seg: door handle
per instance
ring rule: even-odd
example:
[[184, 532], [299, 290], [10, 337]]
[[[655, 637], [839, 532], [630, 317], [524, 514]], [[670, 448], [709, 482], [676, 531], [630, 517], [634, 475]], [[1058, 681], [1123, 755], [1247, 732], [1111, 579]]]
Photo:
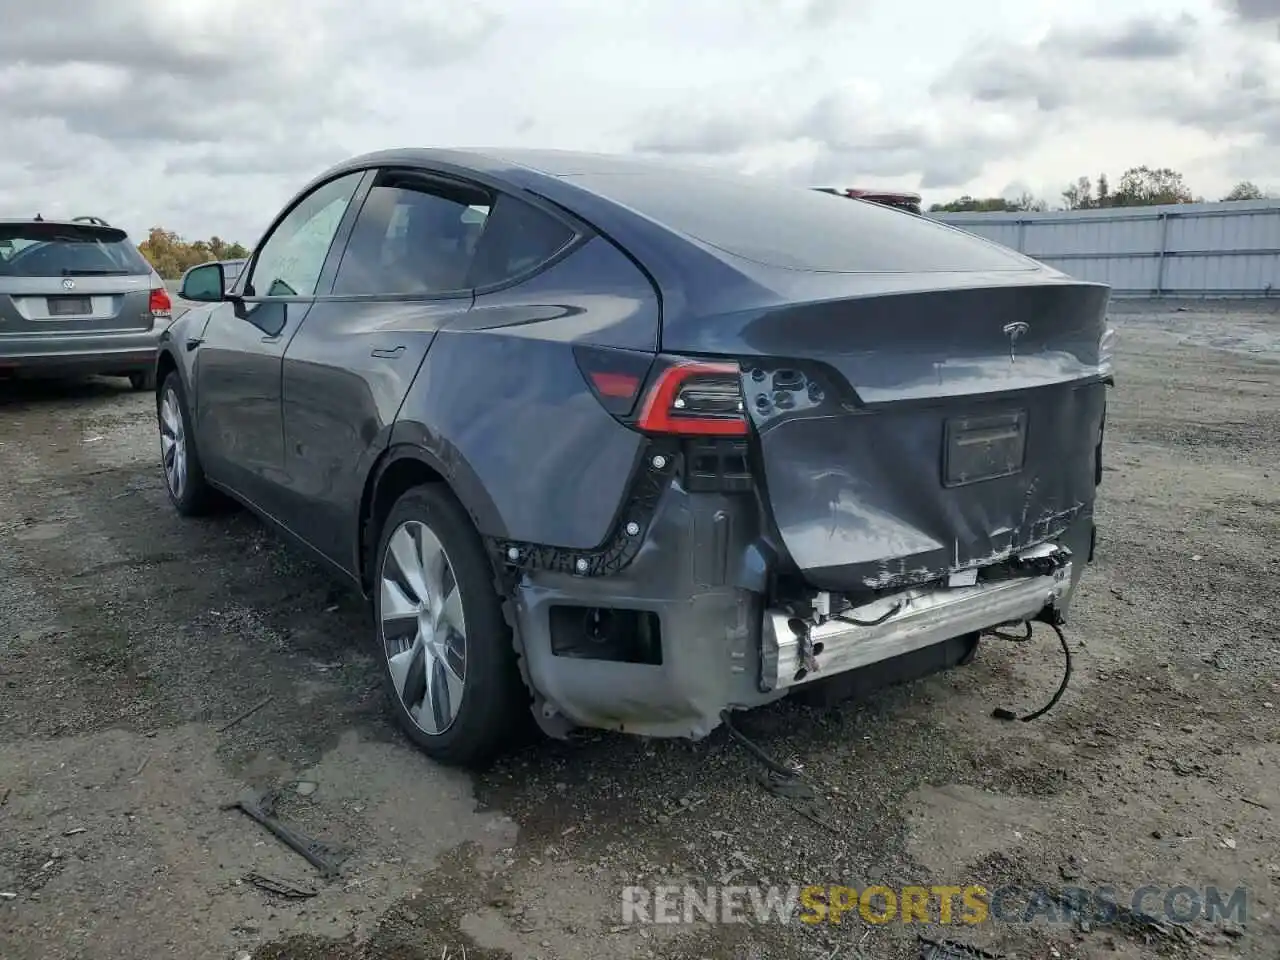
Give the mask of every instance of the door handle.
[[398, 358], [403, 353], [405, 349], [403, 345], [399, 345], [393, 348], [374, 348], [371, 353], [374, 358], [392, 359]]
[[193, 351], [203, 343], [205, 339], [198, 337], [188, 337], [185, 342], [186, 349], [189, 351]]

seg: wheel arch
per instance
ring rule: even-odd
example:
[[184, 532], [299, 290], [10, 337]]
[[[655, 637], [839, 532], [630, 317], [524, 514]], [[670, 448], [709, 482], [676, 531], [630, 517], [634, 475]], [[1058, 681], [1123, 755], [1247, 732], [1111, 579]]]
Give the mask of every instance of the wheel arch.
[[[180, 366], [170, 349], [163, 347], [158, 351], [155, 368], [156, 378], [156, 404], [158, 410], [160, 402], [160, 389], [171, 372], [178, 371], [180, 379], [182, 376]], [[188, 393], [184, 379], [183, 388]]]
[[371, 589], [378, 537], [383, 523], [397, 499], [415, 486], [434, 483], [443, 484], [466, 511], [478, 535], [482, 538], [496, 530], [505, 530], [494, 505], [476, 478], [468, 476], [470, 471], [455, 464], [452, 470], [441, 457], [417, 443], [393, 441], [374, 463], [366, 478], [360, 500], [356, 534], [356, 565], [362, 590], [367, 597]]

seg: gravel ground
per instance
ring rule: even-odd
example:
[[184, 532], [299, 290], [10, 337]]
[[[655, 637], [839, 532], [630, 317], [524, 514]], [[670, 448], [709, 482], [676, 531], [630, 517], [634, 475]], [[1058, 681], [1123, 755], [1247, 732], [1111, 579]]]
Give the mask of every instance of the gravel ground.
[[[744, 716], [741, 727], [774, 756], [798, 762], [826, 797], [823, 825], [759, 786], [757, 765], [722, 732], [698, 744], [591, 735], [570, 743], [535, 743], [474, 778], [428, 763], [391, 727], [366, 642], [369, 617], [360, 602], [242, 513], [184, 523], [168, 507], [157, 465], [150, 400], [112, 382], [0, 385], [0, 957], [9, 960], [154, 956], [315, 960], [481, 958], [918, 958], [921, 932], [1017, 957], [1273, 957], [1280, 934], [1280, 635], [1280, 351], [1280, 313], [1260, 307], [1116, 305], [1121, 355], [1109, 421], [1099, 549], [1067, 629], [1077, 670], [1063, 703], [1035, 723], [1005, 725], [990, 717], [995, 705], [1024, 711], [1045, 701], [1060, 677], [1060, 653], [1047, 629], [1026, 644], [986, 641], [973, 665], [831, 708], [785, 703]], [[956, 925], [867, 924], [852, 913], [840, 924], [624, 925], [622, 885], [663, 883], [960, 885], [1115, 888], [1123, 904], [1139, 886], [1248, 889], [1246, 921], [1147, 922], [1133, 916]], [[341, 877], [328, 882], [241, 813], [220, 808], [247, 788], [279, 790], [278, 812], [292, 824], [349, 852]]]

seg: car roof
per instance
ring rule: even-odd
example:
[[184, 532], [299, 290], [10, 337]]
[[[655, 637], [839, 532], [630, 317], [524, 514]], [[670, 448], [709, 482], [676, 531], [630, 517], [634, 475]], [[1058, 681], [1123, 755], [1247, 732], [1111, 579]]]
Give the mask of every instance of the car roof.
[[361, 154], [336, 164], [303, 186], [272, 222], [271, 230], [293, 205], [327, 181], [376, 168], [403, 167], [471, 180], [493, 189], [514, 191], [530, 201], [553, 205], [633, 255], [663, 290], [678, 290], [684, 316], [694, 317], [725, 309], [727, 291], [743, 303], [830, 296], [833, 282], [842, 289], [868, 289], [858, 275], [876, 275], [881, 288], [907, 282], [927, 287], [952, 274], [1053, 278], [1059, 275], [1046, 266], [988, 240], [932, 220], [913, 217], [874, 203], [846, 204], [802, 184], [786, 184], [721, 168], [643, 156], [543, 149], [493, 147], [469, 149], [408, 147]]
[[[659, 263], [675, 263], [688, 256], [716, 259], [729, 273], [768, 285], [793, 283], [792, 276], [780, 281], [780, 271], [818, 274], [988, 272], [993, 271], [1044, 272], [1043, 265], [989, 241], [933, 221], [907, 224], [899, 211], [875, 203], [837, 204], [823, 193], [801, 184], [788, 184], [720, 168], [642, 156], [525, 148], [446, 149], [436, 148], [401, 148], [368, 153], [345, 160], [317, 177], [297, 194], [294, 202], [328, 180], [376, 167], [412, 167], [522, 192], [558, 206], [630, 251], [653, 272]], [[876, 232], [874, 244], [866, 238]]]
[[736, 176], [718, 168], [629, 155], [532, 148], [398, 148], [363, 154], [336, 165], [318, 179], [325, 179], [342, 170], [373, 165], [439, 166], [469, 169], [479, 173], [499, 174], [514, 167], [557, 179], [583, 175], [634, 174], [685, 176], [692, 174]]

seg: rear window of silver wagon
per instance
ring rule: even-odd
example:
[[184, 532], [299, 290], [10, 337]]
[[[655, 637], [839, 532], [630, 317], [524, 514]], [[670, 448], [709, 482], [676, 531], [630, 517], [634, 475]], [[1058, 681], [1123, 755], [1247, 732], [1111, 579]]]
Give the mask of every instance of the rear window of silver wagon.
[[0, 223], [0, 277], [46, 277], [112, 275], [148, 275], [151, 268], [124, 231], [114, 228], [83, 224], [63, 224], [48, 222]]
[[1007, 248], [920, 217], [878, 205], [750, 177], [685, 171], [573, 174], [564, 179], [697, 240], [731, 254], [765, 265], [805, 271], [848, 273], [1019, 271], [1035, 269], [1035, 264]]

